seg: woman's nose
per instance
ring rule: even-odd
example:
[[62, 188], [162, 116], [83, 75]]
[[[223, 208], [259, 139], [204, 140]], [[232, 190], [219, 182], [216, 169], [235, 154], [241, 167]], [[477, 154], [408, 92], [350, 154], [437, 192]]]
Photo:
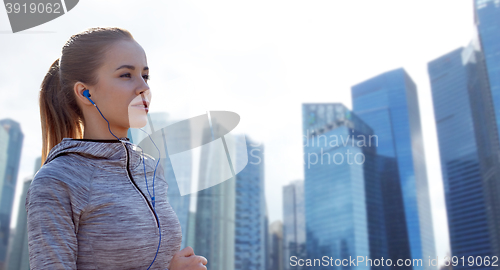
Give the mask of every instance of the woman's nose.
[[151, 93], [149, 89], [148, 90], [140, 92], [140, 94], [143, 100], [147, 100], [145, 101], [149, 102], [151, 101]]
[[138, 87], [137, 94], [140, 95], [149, 96], [150, 94], [150, 90], [149, 86], [145, 83], [139, 88]]

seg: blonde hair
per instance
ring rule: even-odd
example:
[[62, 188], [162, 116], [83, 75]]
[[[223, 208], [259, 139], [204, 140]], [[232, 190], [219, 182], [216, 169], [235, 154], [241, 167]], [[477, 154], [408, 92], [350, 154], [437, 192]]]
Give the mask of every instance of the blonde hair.
[[104, 56], [113, 43], [122, 40], [133, 40], [133, 37], [129, 31], [118, 27], [94, 27], [83, 31], [70, 37], [63, 47], [61, 57], [54, 61], [50, 67], [42, 82], [39, 97], [40, 111], [42, 134], [42, 150], [41, 163], [44, 164], [50, 150], [59, 143], [66, 137], [78, 139], [83, 138], [84, 124], [84, 118], [82, 112], [77, 103], [73, 88], [75, 83], [79, 81], [89, 85], [96, 85], [98, 80], [97, 71], [104, 63]]

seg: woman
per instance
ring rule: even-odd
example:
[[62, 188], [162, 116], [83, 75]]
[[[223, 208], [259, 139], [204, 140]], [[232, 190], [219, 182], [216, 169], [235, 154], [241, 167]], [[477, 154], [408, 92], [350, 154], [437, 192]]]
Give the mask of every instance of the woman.
[[168, 185], [164, 178], [163, 168], [154, 159], [144, 155], [137, 146], [128, 141], [127, 132], [130, 127], [142, 127], [146, 125], [151, 93], [148, 85], [149, 73], [145, 52], [128, 31], [120, 28], [98, 28], [92, 28], [72, 36], [63, 47], [61, 57], [52, 64], [41, 85], [40, 106], [43, 145], [42, 152], [42, 166], [35, 176], [27, 193], [26, 204], [28, 223], [29, 256], [31, 269], [149, 269], [190, 270], [206, 269], [207, 260], [201, 256], [196, 256], [190, 246], [179, 251], [182, 237], [179, 220], [166, 198]]

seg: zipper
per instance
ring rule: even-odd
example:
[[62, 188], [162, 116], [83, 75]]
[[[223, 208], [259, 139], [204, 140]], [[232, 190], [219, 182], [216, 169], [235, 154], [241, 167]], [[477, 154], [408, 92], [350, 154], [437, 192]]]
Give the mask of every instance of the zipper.
[[159, 228], [159, 221], [157, 216], [150, 202], [145, 195], [139, 188], [133, 179], [132, 175], [130, 171], [129, 164], [129, 159], [130, 161], [128, 149], [123, 141], [122, 144], [125, 148], [126, 152], [126, 164], [127, 174], [129, 178], [129, 179], [135, 187], [143, 197], [147, 203], [154, 218], [155, 219], [157, 228]]

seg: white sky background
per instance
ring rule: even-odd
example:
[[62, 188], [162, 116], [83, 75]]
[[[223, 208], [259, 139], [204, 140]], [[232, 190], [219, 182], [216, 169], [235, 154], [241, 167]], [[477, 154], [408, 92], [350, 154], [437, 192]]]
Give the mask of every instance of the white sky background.
[[6, 12], [0, 9], [0, 119], [8, 117], [20, 122], [25, 136], [12, 224], [15, 225], [22, 181], [32, 175], [35, 158], [41, 154], [41, 133], [39, 120], [38, 93], [41, 82], [51, 63], [58, 58], [65, 41], [76, 32], [95, 26], [118, 26], [129, 30], [146, 51], [151, 78], [150, 85], [153, 95], [151, 112], [167, 111], [174, 119], [183, 119], [202, 114], [209, 110], [227, 110], [237, 112], [241, 117], [240, 128], [253, 139], [264, 143], [265, 155], [266, 196], [270, 221], [282, 219], [282, 186], [295, 179], [303, 179], [301, 123], [301, 102], [340, 102], [352, 109], [349, 87], [379, 74], [403, 66], [417, 84], [423, 131], [437, 252], [441, 259], [450, 250], [435, 125], [427, 67], [428, 62], [469, 42], [473, 32], [473, 6], [471, 0], [319, 1], [174, 1], [84, 0], [66, 15], [39, 26], [20, 33], [12, 34]]

